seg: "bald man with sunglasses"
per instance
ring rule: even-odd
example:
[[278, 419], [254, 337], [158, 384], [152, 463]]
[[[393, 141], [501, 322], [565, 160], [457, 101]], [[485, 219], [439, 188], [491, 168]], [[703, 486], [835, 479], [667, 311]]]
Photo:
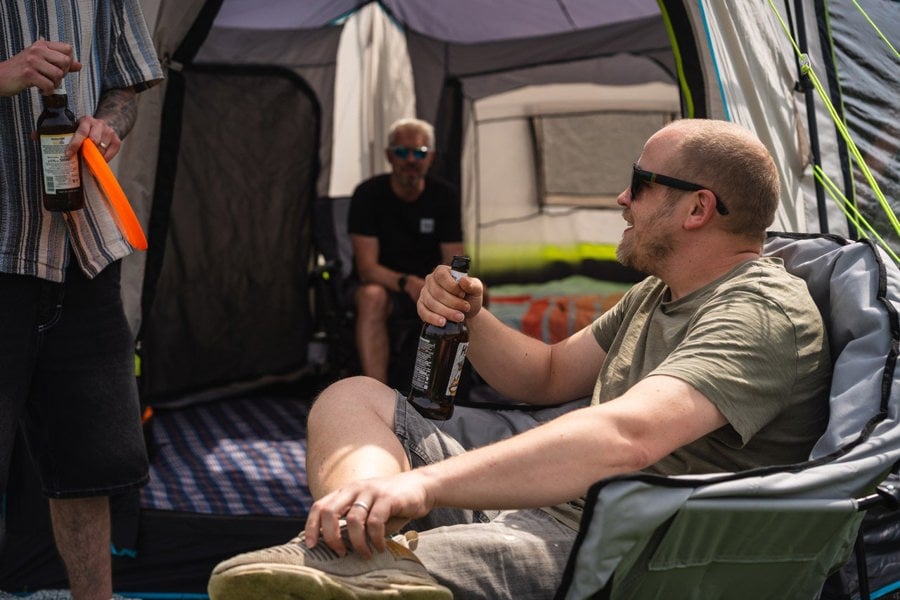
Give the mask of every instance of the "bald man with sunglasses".
[[[780, 259], [762, 256], [764, 238], [780, 200], [777, 170], [766, 148], [747, 129], [719, 120], [679, 120], [661, 129], [647, 141], [632, 171], [632, 183], [617, 198], [627, 225], [617, 252], [620, 261], [649, 275], [592, 324], [552, 346], [505, 326], [483, 306], [484, 286], [475, 276], [455, 281], [443, 265], [428, 276], [418, 306], [421, 319], [437, 325], [466, 318], [470, 334], [468, 356], [483, 379], [508, 398], [548, 408], [530, 423], [504, 410], [492, 419], [476, 409], [458, 407], [450, 421], [434, 422], [420, 417], [396, 391], [363, 377], [340, 380], [321, 393], [309, 416], [308, 478], [315, 501], [303, 532], [287, 544], [234, 557], [215, 568], [209, 587], [212, 600], [274, 597], [280, 593], [297, 598], [323, 597], [326, 589], [347, 597], [542, 599], [554, 597], [578, 530], [584, 495], [592, 483], [614, 475], [642, 471], [666, 475], [726, 472], [805, 461], [827, 422], [831, 360], [823, 321], [802, 280], [787, 273]], [[493, 431], [508, 424], [504, 440], [477, 438], [490, 421]]]
[[439, 264], [448, 264], [454, 255], [463, 254], [460, 201], [457, 192], [446, 182], [427, 175], [435, 156], [433, 126], [419, 119], [401, 119], [391, 125], [385, 157], [391, 166], [391, 173], [376, 176], [360, 184], [353, 194], [348, 219], [348, 228], [354, 254], [354, 299], [357, 311], [355, 335], [362, 373], [386, 384], [389, 370], [389, 318], [399, 315], [415, 316], [415, 303], [424, 284], [424, 277]]

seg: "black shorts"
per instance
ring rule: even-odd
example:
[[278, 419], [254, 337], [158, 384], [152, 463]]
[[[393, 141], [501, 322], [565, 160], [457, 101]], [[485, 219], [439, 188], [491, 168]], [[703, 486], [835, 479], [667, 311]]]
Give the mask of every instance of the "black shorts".
[[[408, 293], [386, 289], [392, 303], [392, 308], [389, 316], [389, 320], [396, 321], [418, 320], [417, 305], [410, 297]], [[355, 275], [351, 275], [344, 284], [347, 296], [352, 304], [357, 289], [361, 286], [361, 283]]]
[[29, 450], [39, 469], [44, 493], [52, 498], [71, 498], [109, 495], [142, 486], [148, 479], [148, 460], [141, 427], [139, 400], [135, 375], [133, 337], [123, 310], [120, 294], [120, 263], [116, 262], [90, 281], [77, 267], [68, 269], [65, 283], [55, 283], [28, 276], [0, 273], [0, 486], [5, 490], [16, 426], [22, 424]]

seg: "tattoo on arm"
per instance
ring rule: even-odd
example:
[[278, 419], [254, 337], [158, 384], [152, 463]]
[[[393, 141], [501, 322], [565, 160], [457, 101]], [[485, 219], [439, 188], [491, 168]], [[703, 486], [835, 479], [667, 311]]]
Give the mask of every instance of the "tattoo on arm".
[[120, 140], [124, 138], [134, 125], [137, 115], [137, 107], [136, 92], [131, 87], [122, 89], [113, 89], [105, 91], [100, 98], [95, 115], [96, 118], [104, 120], [110, 127], [114, 129]]

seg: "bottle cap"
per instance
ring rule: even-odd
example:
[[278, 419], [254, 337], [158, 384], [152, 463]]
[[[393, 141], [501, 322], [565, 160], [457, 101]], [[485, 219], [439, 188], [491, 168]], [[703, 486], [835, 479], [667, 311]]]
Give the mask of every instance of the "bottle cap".
[[452, 258], [451, 265], [451, 269], [455, 271], [468, 272], [470, 264], [470, 257], [465, 255], [457, 255]]

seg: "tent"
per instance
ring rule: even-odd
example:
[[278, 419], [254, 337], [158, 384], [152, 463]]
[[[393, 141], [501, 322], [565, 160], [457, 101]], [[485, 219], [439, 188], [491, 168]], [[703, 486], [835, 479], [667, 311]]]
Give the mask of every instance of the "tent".
[[[463, 199], [465, 241], [476, 272], [490, 282], [537, 280], [575, 272], [623, 282], [634, 276], [615, 264], [613, 250], [624, 222], [611, 199], [626, 185], [628, 170], [647, 134], [674, 117], [707, 117], [733, 120], [754, 129], [773, 154], [781, 170], [783, 198], [773, 229], [800, 232], [828, 231], [856, 238], [862, 227], [826, 196], [846, 196], [895, 250], [900, 238], [893, 229], [900, 185], [897, 89], [900, 4], [889, 0], [831, 2], [799, 1], [727, 3], [713, 0], [537, 1], [314, 0], [159, 0], [153, 31], [168, 80], [140, 97], [140, 117], [118, 160], [119, 177], [148, 234], [150, 249], [127, 259], [123, 293], [134, 329], [142, 398], [162, 418], [206, 400], [244, 397], [272, 382], [295, 381], [311, 371], [310, 343], [318, 326], [308, 282], [316, 261], [316, 203], [340, 205], [363, 178], [386, 169], [381, 150], [388, 125], [398, 117], [416, 115], [436, 123], [438, 157], [433, 170], [458, 185]], [[219, 556], [291, 537], [306, 515], [225, 515], [148, 507], [145, 493], [140, 505], [126, 504], [118, 531], [129, 540], [116, 567], [120, 589], [202, 592], [203, 576]], [[10, 506], [10, 538], [0, 562], [0, 588], [32, 589], [51, 580], [54, 567], [21, 569]], [[855, 148], [866, 158], [871, 178], [855, 159]]]
[[141, 340], [143, 389], [148, 398], [176, 397], [304, 369], [311, 326], [304, 276], [312, 259], [310, 223], [312, 200], [347, 198], [361, 179], [386, 169], [381, 150], [387, 127], [395, 118], [415, 114], [436, 124], [439, 158], [434, 170], [458, 185], [464, 200], [464, 238], [477, 272], [492, 282], [542, 276], [548, 265], [565, 265], [576, 272], [598, 265], [599, 276], [615, 278], [614, 247], [623, 225], [611, 199], [625, 186], [629, 167], [647, 133], [676, 116], [723, 118], [744, 124], [759, 133], [782, 170], [784, 200], [772, 229], [786, 231], [825, 231], [857, 237], [857, 229], [815, 183], [814, 164], [897, 245], [898, 239], [823, 102], [817, 98], [791, 44], [795, 39], [873, 172], [875, 183], [896, 213], [898, 137], [889, 127], [898, 120], [897, 34], [897, 3], [884, 0], [869, 3], [864, 14], [848, 3], [788, 3], [654, 2], [474, 3], [365, 2], [160, 2], [155, 37], [168, 74], [167, 84], [142, 96], [141, 116], [121, 159], [129, 194], [145, 218], [152, 248], [132, 261], [135, 283], [125, 290]]

